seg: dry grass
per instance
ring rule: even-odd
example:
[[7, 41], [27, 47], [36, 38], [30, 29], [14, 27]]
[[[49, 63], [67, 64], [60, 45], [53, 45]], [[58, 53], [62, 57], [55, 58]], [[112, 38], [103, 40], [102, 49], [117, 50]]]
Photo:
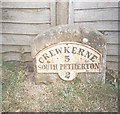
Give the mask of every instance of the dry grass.
[[26, 80], [25, 76], [25, 72], [24, 68], [21, 64], [13, 62], [7, 62], [3, 63], [3, 71], [2, 92], [2, 105], [3, 105], [2, 109], [3, 111], [22, 112], [20, 111], [27, 112], [37, 112], [35, 111], [43, 112], [57, 112], [55, 111], [64, 112], [78, 112], [76, 111], [83, 112], [111, 112], [116, 112], [117, 110], [117, 98], [118, 96], [117, 91], [118, 91], [117, 87], [115, 87], [109, 84], [104, 84], [103, 86], [99, 80], [98, 80], [91, 83], [82, 83], [78, 76], [78, 78], [71, 82], [65, 82], [61, 80], [60, 80], [55, 83], [54, 83], [47, 85], [43, 84], [37, 85], [33, 82], [29, 80]]

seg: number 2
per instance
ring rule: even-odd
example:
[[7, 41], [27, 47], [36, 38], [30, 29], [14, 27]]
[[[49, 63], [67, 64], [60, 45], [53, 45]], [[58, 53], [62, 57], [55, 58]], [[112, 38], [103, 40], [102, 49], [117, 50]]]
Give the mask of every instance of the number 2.
[[69, 79], [70, 77], [70, 72], [66, 72], [66, 73], [65, 77]]

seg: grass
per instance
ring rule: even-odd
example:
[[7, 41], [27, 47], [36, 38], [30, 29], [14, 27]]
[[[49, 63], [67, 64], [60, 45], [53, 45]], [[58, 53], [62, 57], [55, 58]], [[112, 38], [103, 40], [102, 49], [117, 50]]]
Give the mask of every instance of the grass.
[[80, 80], [79, 76], [73, 81], [69, 82], [61, 81], [63, 80], [58, 80], [57, 82], [47, 85], [43, 84], [37, 85], [33, 82], [25, 78], [25, 73], [26, 71], [24, 65], [16, 62], [3, 62], [2, 71], [3, 71], [2, 82], [2, 111], [7, 112], [37, 112], [35, 111], [44, 112], [58, 112], [56, 111], [63, 112], [78, 112], [76, 111], [83, 112], [117, 112], [118, 88], [109, 84], [101, 84], [100, 80], [92, 81], [92, 83], [84, 83]]
[[6, 111], [10, 111], [16, 108], [16, 110], [18, 106], [19, 106], [15, 96], [17, 92], [19, 89], [21, 83], [24, 79], [24, 72], [23, 74], [24, 70], [23, 72], [22, 67], [19, 67], [18, 63], [12, 62], [7, 62], [3, 63], [3, 65], [2, 70], [3, 68], [2, 74], [3, 72], [2, 77], [2, 102], [3, 100], [2, 108]]

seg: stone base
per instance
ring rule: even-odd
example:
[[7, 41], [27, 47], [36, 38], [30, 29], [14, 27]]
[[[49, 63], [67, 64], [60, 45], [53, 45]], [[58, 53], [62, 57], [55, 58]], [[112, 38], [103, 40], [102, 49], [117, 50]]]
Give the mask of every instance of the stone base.
[[78, 79], [80, 79], [82, 83], [89, 83], [96, 82], [96, 81], [104, 84], [105, 82], [103, 77], [102, 74], [96, 74], [98, 73], [94, 74], [94, 73], [89, 74], [83, 73], [84, 74], [79, 74], [76, 76], [80, 78]]
[[[45, 74], [40, 73], [36, 73], [34, 77], [35, 79], [35, 83], [38, 85], [42, 83], [46, 84], [46, 85], [57, 82], [59, 80], [63, 80], [59, 78], [61, 77], [58, 76], [58, 74], [51, 74], [43, 73]], [[84, 84], [88, 83], [92, 83], [96, 81], [102, 83], [104, 83], [104, 80], [101, 74], [89, 74], [89, 75], [85, 73], [81, 74], [79, 73], [76, 78], [80, 80], [81, 83], [86, 83]]]
[[56, 82], [58, 79], [59, 81], [59, 76], [56, 74], [49, 74], [43, 73], [45, 74], [40, 73], [36, 73], [35, 76], [35, 83], [38, 84], [43, 83], [47, 85], [48, 84]]

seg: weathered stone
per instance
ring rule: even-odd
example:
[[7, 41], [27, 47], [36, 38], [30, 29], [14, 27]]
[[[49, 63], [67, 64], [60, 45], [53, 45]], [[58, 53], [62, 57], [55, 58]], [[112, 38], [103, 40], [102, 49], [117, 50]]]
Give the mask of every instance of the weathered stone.
[[86, 28], [82, 27], [79, 25], [64, 25], [60, 26], [54, 27], [50, 29], [42, 34], [40, 34], [31, 42], [32, 56], [34, 61], [35, 67], [36, 77], [35, 75], [36, 81], [37, 83], [42, 82], [55, 82], [59, 77], [64, 80], [66, 81], [70, 81], [74, 79], [79, 73], [87, 79], [91, 78], [92, 77], [101, 77], [101, 79], [105, 80], [106, 58], [106, 43], [104, 39], [104, 37], [100, 32]]

